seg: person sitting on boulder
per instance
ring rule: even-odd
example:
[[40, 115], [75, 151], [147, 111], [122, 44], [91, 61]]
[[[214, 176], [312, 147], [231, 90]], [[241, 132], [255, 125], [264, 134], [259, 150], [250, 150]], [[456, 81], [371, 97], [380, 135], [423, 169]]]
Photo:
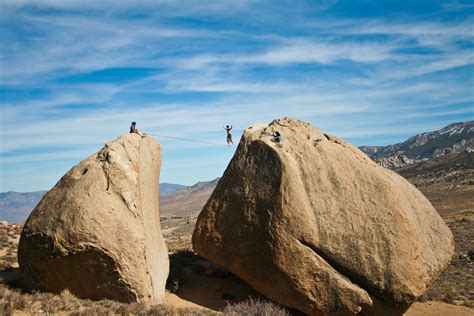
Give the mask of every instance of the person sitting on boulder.
[[231, 131], [233, 127], [232, 124], [229, 128], [229, 125], [227, 125], [223, 128], [227, 131], [227, 142], [229, 146], [233, 145], [233, 144], [232, 138]]
[[136, 127], [136, 122], [132, 122], [130, 128], [130, 133], [134, 133], [138, 134], [143, 137], [144, 136], [141, 132], [140, 133]]

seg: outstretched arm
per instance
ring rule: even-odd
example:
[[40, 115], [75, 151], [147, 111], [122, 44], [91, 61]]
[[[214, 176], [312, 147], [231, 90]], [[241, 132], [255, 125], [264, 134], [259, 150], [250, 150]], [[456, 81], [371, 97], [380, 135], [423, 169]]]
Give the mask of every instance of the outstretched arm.
[[233, 128], [233, 126], [231, 125], [229, 130], [232, 130]]

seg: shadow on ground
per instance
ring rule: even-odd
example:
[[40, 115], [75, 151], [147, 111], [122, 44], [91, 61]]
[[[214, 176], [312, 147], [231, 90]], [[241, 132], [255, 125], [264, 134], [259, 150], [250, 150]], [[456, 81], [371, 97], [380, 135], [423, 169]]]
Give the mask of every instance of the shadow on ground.
[[5, 286], [12, 289], [18, 290], [24, 293], [29, 293], [31, 292], [25, 280], [24, 279], [22, 274], [20, 268], [16, 267], [7, 267], [0, 271], [0, 282]]
[[183, 299], [216, 311], [222, 311], [227, 305], [244, 301], [251, 297], [254, 298], [261, 298], [261, 295], [253, 289], [246, 283], [235, 276], [218, 265], [199, 257], [193, 252], [189, 250], [181, 250], [170, 255], [170, 271], [166, 289]]

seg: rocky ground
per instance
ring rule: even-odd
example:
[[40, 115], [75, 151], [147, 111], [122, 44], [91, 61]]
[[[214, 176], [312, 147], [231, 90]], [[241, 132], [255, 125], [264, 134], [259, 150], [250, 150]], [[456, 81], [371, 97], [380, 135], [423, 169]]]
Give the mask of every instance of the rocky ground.
[[442, 301], [474, 308], [474, 197], [474, 153], [462, 153], [443, 156], [421, 163], [406, 166], [396, 171], [408, 179], [420, 189], [438, 211], [443, 218], [454, 235], [455, 243], [455, 255], [447, 269], [443, 271], [426, 294], [424, 299]]
[[473, 221], [466, 221], [453, 221], [447, 223], [453, 233], [456, 243], [456, 252], [450, 264], [435, 281], [430, 289], [425, 295], [424, 299], [442, 301], [458, 305], [462, 305], [474, 308], [474, 249], [473, 245], [474, 235]]

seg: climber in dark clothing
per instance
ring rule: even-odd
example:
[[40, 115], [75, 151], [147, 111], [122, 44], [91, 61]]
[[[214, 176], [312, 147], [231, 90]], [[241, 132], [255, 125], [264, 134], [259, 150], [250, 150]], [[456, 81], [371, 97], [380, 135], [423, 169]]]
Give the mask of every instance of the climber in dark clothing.
[[136, 128], [136, 122], [132, 122], [130, 128], [130, 133], [136, 133], [137, 129]]
[[273, 141], [277, 143], [280, 143], [282, 141], [282, 137], [279, 132], [275, 131], [273, 134]]
[[232, 136], [231, 131], [233, 127], [232, 124], [229, 128], [229, 125], [227, 125], [223, 128], [226, 130], [227, 134], [227, 142], [229, 146], [233, 145]]
[[132, 122], [130, 128], [130, 133], [134, 133], [138, 134], [143, 137], [144, 136], [141, 132], [140, 133], [136, 127], [136, 122]]

